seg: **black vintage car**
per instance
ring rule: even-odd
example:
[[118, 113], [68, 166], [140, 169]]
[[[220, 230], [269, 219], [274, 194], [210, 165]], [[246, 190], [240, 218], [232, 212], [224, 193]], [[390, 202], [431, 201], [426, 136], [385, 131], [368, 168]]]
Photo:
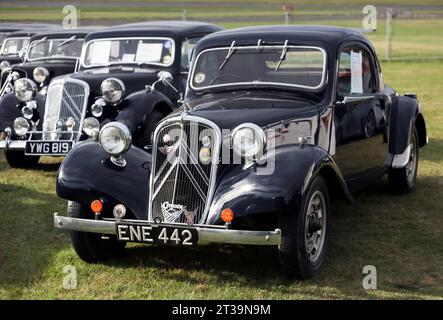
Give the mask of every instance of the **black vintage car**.
[[0, 51], [1, 49], [1, 45], [2, 45], [5, 38], [11, 33], [23, 29], [23, 25], [24, 24], [3, 22], [4, 23], [0, 23]]
[[[101, 129], [99, 143], [91, 141], [80, 144], [64, 159], [57, 177], [57, 194], [68, 201], [68, 217], [55, 214], [54, 223], [57, 228], [70, 230], [72, 244], [80, 258], [88, 262], [103, 260], [121, 251], [126, 242], [135, 242], [187, 246], [210, 242], [276, 246], [283, 270], [288, 277], [310, 278], [320, 271], [324, 261], [331, 227], [331, 200], [338, 198], [352, 200], [352, 192], [387, 174], [392, 188], [400, 192], [409, 192], [416, 183], [419, 149], [427, 144], [426, 126], [416, 94], [400, 95], [383, 82], [380, 66], [373, 47], [363, 35], [354, 30], [336, 27], [294, 26], [265, 26], [222, 31], [206, 37], [197, 44], [188, 82], [188, 91], [183, 106], [158, 124], [153, 135], [152, 151], [149, 155], [131, 144], [131, 134], [122, 124], [111, 122]], [[114, 166], [112, 158], [125, 159], [125, 167]]]
[[[9, 27], [15, 32], [6, 33], [8, 32], [3, 33], [3, 37], [0, 28], [0, 36], [2, 44], [0, 51], [0, 71], [3, 71], [12, 65], [22, 62], [26, 49], [31, 37], [34, 35], [44, 31], [59, 28], [55, 25], [47, 24], [25, 24], [20, 27], [17, 25]], [[16, 30], [15, 28], [20, 28]]]
[[[76, 142], [94, 137], [103, 125], [111, 121], [123, 122], [129, 129], [136, 145], [142, 147], [146, 146], [156, 123], [175, 109], [185, 89], [190, 53], [194, 45], [200, 38], [222, 28], [212, 24], [198, 22], [166, 21], [129, 24], [92, 33], [86, 36], [78, 68], [78, 72], [53, 79], [48, 87], [44, 110], [38, 110], [39, 116], [31, 119], [20, 117], [9, 124], [9, 134], [4, 143], [7, 149], [6, 156], [11, 166], [29, 166], [35, 164], [40, 155], [66, 155]], [[31, 84], [26, 84], [21, 91], [28, 92], [29, 98], [33, 97]], [[7, 123], [2, 123], [0, 114], [0, 131], [5, 131]], [[152, 90], [152, 85], [158, 81], [157, 90]]]
[[[9, 92], [13, 92], [14, 86], [14, 82], [18, 79], [27, 78], [34, 82], [36, 86], [36, 91], [44, 96], [51, 79], [58, 76], [74, 72], [80, 55], [84, 39], [94, 29], [86, 28], [71, 30], [52, 30], [40, 31], [31, 37], [28, 41], [30, 45], [24, 57], [24, 62], [15, 64], [4, 69], [1, 75], [2, 85], [0, 92], [0, 99]], [[20, 100], [11, 101], [8, 103], [14, 107]]]

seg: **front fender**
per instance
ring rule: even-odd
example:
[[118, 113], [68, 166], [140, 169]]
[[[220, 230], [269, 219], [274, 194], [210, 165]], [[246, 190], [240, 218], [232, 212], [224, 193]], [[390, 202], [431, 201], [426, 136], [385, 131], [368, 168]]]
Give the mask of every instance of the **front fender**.
[[128, 164], [124, 168], [118, 167], [109, 161], [109, 155], [105, 153], [97, 142], [89, 140], [79, 144], [72, 150], [68, 154], [60, 166], [56, 183], [56, 192], [62, 198], [89, 206], [90, 202], [96, 199], [101, 199], [104, 204], [104, 210], [111, 210], [117, 204], [124, 204], [128, 210], [128, 215], [140, 219], [147, 219], [147, 200], [149, 180], [151, 157], [148, 153], [136, 147], [132, 146], [124, 156]]
[[156, 90], [149, 92], [143, 90], [131, 94], [122, 102], [121, 109], [115, 120], [125, 124], [134, 135], [146, 122], [153, 110], [158, 107], [162, 109], [160, 111], [166, 115], [173, 111], [174, 107], [171, 101], [162, 93]]
[[[299, 204], [312, 178], [327, 168], [328, 174], [325, 178], [330, 179], [331, 185], [338, 186], [351, 199], [350, 194], [342, 177], [335, 163], [325, 150], [317, 146], [305, 146], [291, 145], [279, 147], [275, 151], [275, 166], [273, 171], [268, 174], [260, 174], [266, 172], [257, 164], [244, 171], [240, 165], [233, 166], [225, 173], [220, 178], [216, 188], [207, 221], [210, 224], [220, 224], [220, 212], [225, 208], [231, 208], [234, 212], [236, 218], [262, 214], [291, 211]], [[273, 161], [272, 158], [265, 158], [266, 161]], [[338, 183], [332, 179], [337, 179]]]
[[[14, 93], [11, 92], [5, 95], [0, 101], [0, 132], [4, 131], [8, 127], [12, 128], [14, 120], [18, 117], [22, 116], [21, 108], [26, 104], [17, 99]], [[37, 108], [36, 110], [38, 118], [41, 119], [36, 129], [41, 130], [42, 122], [44, 111], [46, 96], [37, 93], [33, 100], [37, 102]]]

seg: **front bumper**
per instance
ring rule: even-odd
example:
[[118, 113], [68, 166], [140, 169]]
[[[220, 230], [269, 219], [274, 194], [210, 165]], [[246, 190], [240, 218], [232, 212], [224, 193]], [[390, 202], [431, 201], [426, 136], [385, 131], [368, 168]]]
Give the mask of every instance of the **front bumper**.
[[4, 141], [0, 141], [0, 149], [17, 150], [25, 150], [26, 141], [24, 140], [17, 140], [13, 141], [9, 140], [10, 141], [5, 140]]
[[[281, 231], [277, 229], [273, 231], [258, 231], [234, 230], [212, 226], [194, 226], [198, 234], [198, 244], [209, 243], [224, 243], [250, 245], [280, 245], [281, 239]], [[58, 215], [58, 213], [54, 213], [54, 226], [59, 229], [71, 230], [76, 231], [114, 235], [118, 234], [115, 220], [94, 220], [75, 218], [66, 217]]]

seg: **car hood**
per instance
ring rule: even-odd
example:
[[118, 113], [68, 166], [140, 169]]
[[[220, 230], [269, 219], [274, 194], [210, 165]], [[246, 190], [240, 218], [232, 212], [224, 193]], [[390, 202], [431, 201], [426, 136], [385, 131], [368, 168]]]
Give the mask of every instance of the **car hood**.
[[75, 74], [70, 75], [72, 78], [82, 80], [88, 83], [91, 92], [95, 95], [100, 95], [100, 84], [106, 79], [112, 77], [120, 79], [124, 83], [126, 91], [125, 96], [133, 92], [143, 90], [147, 84], [151, 84], [158, 79], [157, 74], [157, 70], [128, 67], [114, 67], [110, 68], [106, 67], [107, 68], [96, 68], [88, 70], [83, 70]]
[[200, 99], [194, 99], [185, 106], [181, 107], [170, 116], [178, 115], [185, 111], [190, 115], [205, 118], [215, 123], [222, 129], [232, 129], [240, 124], [248, 122], [262, 127], [277, 123], [286, 120], [291, 120], [300, 118], [311, 118], [319, 113], [317, 105], [314, 101], [305, 99], [300, 97], [290, 96], [276, 93], [250, 92], [234, 93], [213, 96]]
[[33, 79], [33, 70], [37, 67], [42, 67], [46, 68], [49, 72], [49, 78], [51, 79], [55, 77], [73, 72], [75, 68], [76, 62], [75, 60], [41, 60], [37, 61], [25, 62], [14, 66], [14, 69], [18, 69], [24, 72], [28, 78]]

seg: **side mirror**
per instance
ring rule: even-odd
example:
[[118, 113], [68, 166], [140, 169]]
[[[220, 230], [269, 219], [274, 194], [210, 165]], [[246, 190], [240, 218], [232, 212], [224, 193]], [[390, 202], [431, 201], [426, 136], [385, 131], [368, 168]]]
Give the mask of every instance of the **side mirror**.
[[26, 49], [24, 48], [22, 48], [19, 52], [18, 54], [19, 58], [24, 59], [26, 53]]
[[165, 85], [171, 85], [171, 83], [173, 79], [173, 77], [171, 73], [166, 71], [160, 71], [157, 75], [160, 81]]
[[151, 92], [155, 90], [155, 87], [160, 81], [163, 85], [171, 87], [177, 94], [179, 92], [172, 84], [173, 77], [171, 73], [166, 71], [161, 71], [156, 75], [158, 76], [158, 80], [156, 81], [151, 85], [147, 85], [146, 84], [145, 89], [147, 92]]

